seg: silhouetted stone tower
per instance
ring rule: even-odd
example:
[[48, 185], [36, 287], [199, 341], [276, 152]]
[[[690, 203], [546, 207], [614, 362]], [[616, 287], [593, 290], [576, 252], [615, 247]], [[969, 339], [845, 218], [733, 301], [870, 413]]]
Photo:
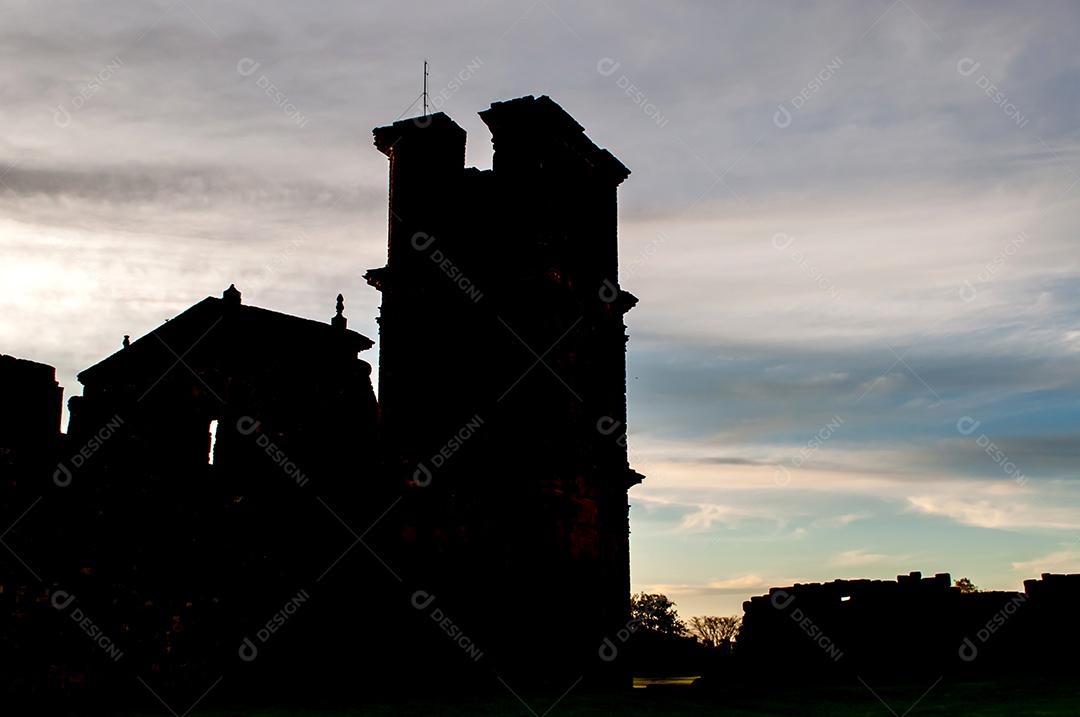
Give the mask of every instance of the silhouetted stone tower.
[[405, 547], [400, 559], [409, 580], [439, 596], [446, 613], [503, 665], [515, 665], [534, 676], [592, 673], [603, 666], [597, 648], [628, 621], [629, 570], [627, 490], [643, 478], [628, 466], [626, 443], [625, 315], [637, 299], [618, 287], [617, 188], [630, 171], [606, 150], [596, 147], [570, 115], [548, 97], [529, 96], [495, 104], [479, 115], [492, 131], [495, 150], [492, 170], [464, 168], [466, 132], [442, 112], [374, 129], [375, 144], [390, 160], [388, 265], [364, 275], [383, 295], [380, 322], [380, 403], [382, 436], [391, 475], [408, 487], [406, 502], [396, 513]]

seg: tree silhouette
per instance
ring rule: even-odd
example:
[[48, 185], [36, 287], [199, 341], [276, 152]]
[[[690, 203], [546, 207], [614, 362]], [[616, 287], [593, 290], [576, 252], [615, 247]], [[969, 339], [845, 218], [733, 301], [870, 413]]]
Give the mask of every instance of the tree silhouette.
[[963, 577], [958, 579], [954, 582], [954, 586], [959, 588], [962, 593], [973, 593], [980, 592], [979, 588], [967, 577]]
[[643, 592], [631, 595], [631, 617], [641, 627], [654, 632], [668, 635], [681, 636], [686, 634], [687, 626], [678, 616], [675, 603], [663, 594], [653, 594]]
[[689, 632], [696, 637], [706, 646], [717, 647], [730, 644], [736, 637], [741, 626], [742, 620], [740, 616], [695, 616], [689, 619]]

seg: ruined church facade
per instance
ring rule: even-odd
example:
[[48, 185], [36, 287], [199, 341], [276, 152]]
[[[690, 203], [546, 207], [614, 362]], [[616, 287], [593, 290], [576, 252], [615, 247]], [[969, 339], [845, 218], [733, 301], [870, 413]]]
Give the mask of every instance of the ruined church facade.
[[[624, 315], [638, 301], [618, 284], [617, 188], [630, 172], [550, 98], [529, 96], [494, 104], [480, 115], [492, 132], [494, 163], [489, 171], [464, 167], [465, 131], [442, 112], [374, 129], [374, 145], [390, 160], [387, 263], [364, 276], [381, 293], [378, 402], [362, 354], [374, 342], [347, 327], [342, 298], [328, 323], [252, 307], [235, 287], [205, 299], [78, 375], [84, 393], [69, 400], [69, 432], [59, 433], [60, 392], [49, 366], [3, 363], [0, 378], [26, 386], [19, 411], [41, 413], [38, 440], [4, 449], [6, 504], [39, 504], [11, 538], [24, 565], [0, 556], [0, 599], [10, 602], [10, 654], [22, 656], [14, 680], [43, 673], [107, 691], [125, 675], [88, 653], [58, 661], [34, 631], [49, 629], [51, 596], [73, 594], [129, 665], [153, 673], [155, 689], [180, 691], [225, 673], [236, 691], [250, 685], [320, 684], [324, 690], [351, 683], [360, 669], [374, 681], [479, 678], [564, 687], [580, 676], [611, 682], [626, 678], [610, 647], [629, 623], [629, 488], [643, 479], [628, 465]], [[320, 608], [300, 608], [272, 644], [259, 642], [282, 603], [299, 595]], [[77, 632], [60, 638], [81, 645]]]

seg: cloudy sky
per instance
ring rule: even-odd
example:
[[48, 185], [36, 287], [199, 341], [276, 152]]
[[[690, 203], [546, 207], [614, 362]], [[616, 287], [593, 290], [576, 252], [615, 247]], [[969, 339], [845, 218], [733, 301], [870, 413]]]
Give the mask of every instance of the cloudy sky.
[[386, 159], [371, 146], [370, 128], [416, 112], [422, 59], [430, 59], [433, 101], [469, 131], [468, 163], [490, 167], [490, 137], [476, 114], [493, 100], [548, 93], [634, 171], [620, 191], [621, 282], [643, 300], [630, 315], [630, 440], [634, 465], [649, 478], [632, 491], [633, 587], [669, 593], [684, 615], [738, 612], [741, 601], [774, 585], [842, 577], [886, 578], [912, 570], [968, 575], [982, 587], [1013, 588], [1044, 571], [1080, 571], [1080, 253], [1075, 250], [1080, 188], [1079, 4], [872, 0], [856, 2], [574, 2], [567, 0], [410, 4], [395, 2], [1, 2], [0, 10], [0, 352], [55, 364], [68, 396], [80, 393], [74, 374], [203, 297], [236, 282], [247, 302], [320, 320], [330, 318], [337, 291], [345, 293], [350, 326], [374, 338], [378, 295], [360, 276], [385, 259]]

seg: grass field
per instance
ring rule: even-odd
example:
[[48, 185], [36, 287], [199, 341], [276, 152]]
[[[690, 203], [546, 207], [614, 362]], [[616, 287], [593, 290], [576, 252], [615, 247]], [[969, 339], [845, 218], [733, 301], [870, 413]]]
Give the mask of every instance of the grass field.
[[192, 712], [190, 717], [427, 717], [544, 717], [597, 717], [614, 714], [623, 717], [647, 717], [666, 715], [677, 717], [717, 716], [736, 717], [766, 717], [796, 715], [843, 717], [890, 717], [929, 715], [969, 715], [981, 717], [1080, 715], [1080, 686], [1001, 682], [951, 684], [944, 680], [928, 691], [930, 685], [865, 687], [856, 683], [853, 687], [804, 691], [783, 690], [778, 674], [778, 689], [751, 694], [744, 691], [735, 693], [707, 692], [675, 683], [612, 694], [570, 693], [560, 700], [558, 695], [522, 695], [524, 702], [509, 693], [491, 699], [419, 700], [388, 704], [372, 704], [336, 710], [272, 709], [219, 709], [207, 704]]

